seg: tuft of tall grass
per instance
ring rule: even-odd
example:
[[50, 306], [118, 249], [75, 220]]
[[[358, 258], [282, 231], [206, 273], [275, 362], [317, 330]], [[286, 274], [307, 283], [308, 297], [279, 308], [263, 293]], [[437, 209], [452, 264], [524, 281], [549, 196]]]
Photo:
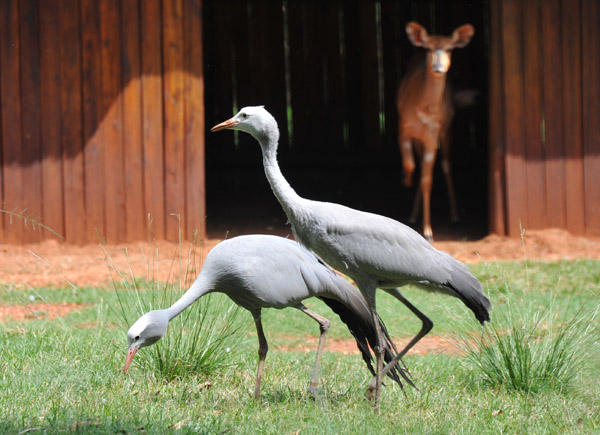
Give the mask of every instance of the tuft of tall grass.
[[466, 361], [476, 368], [483, 376], [484, 380], [493, 386], [503, 386], [511, 390], [517, 390], [534, 393], [547, 388], [561, 390], [570, 386], [588, 358], [594, 358], [595, 349], [598, 338], [598, 330], [595, 322], [598, 316], [598, 307], [592, 310], [580, 309], [569, 317], [565, 314], [560, 315], [552, 304], [548, 308], [532, 306], [528, 304], [508, 302], [494, 310], [493, 320], [479, 331], [463, 333], [458, 345], [466, 354]]
[[[177, 378], [200, 375], [207, 376], [236, 364], [236, 360], [232, 356], [233, 351], [240, 348], [244, 339], [240, 309], [222, 294], [209, 294], [194, 303], [171, 321], [164, 337], [154, 345], [141, 349], [133, 360], [133, 366], [169, 381]], [[159, 253], [156, 249], [152, 255], [145, 256], [146, 260], [147, 278], [143, 279], [134, 276], [130, 261], [128, 271], [118, 270], [114, 261], [105, 251], [105, 261], [111, 272], [117, 303], [109, 307], [116, 313], [119, 320], [119, 328], [123, 333], [123, 359], [125, 356], [127, 343], [125, 337], [127, 330], [140, 316], [149, 311], [170, 307], [183, 293], [187, 285], [193, 281], [197, 269], [195, 253], [196, 243], [191, 244], [187, 256], [183, 253], [180, 242], [179, 248], [173, 257], [171, 265], [172, 277], [166, 282], [161, 282], [155, 279]]]
[[[239, 308], [222, 295], [210, 294], [197, 301], [191, 306], [170, 322], [168, 330], [164, 337], [154, 345], [140, 350], [133, 361], [141, 370], [150, 372], [169, 381], [174, 379], [192, 375], [209, 376], [237, 363], [232, 357], [231, 352], [239, 348], [244, 338], [241, 329], [242, 324], [239, 320]], [[166, 285], [162, 293], [135, 291], [131, 294], [119, 291], [119, 311], [122, 322], [120, 326], [123, 333], [123, 355], [125, 355], [126, 347], [125, 333], [134, 322], [144, 313], [154, 309], [170, 306], [180, 293]], [[160, 304], [153, 302], [153, 300], [162, 300]]]

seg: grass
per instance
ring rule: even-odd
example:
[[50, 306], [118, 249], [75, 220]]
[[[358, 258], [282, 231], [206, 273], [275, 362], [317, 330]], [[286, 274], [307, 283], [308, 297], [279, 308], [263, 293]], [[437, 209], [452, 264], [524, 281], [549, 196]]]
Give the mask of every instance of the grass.
[[[120, 313], [108, 307], [119, 307], [119, 292], [97, 288], [47, 288], [20, 290], [7, 285], [0, 288], [2, 304], [27, 304], [31, 297], [50, 302], [74, 302], [87, 304], [85, 309], [58, 319], [0, 323], [0, 433], [15, 433], [32, 428], [29, 433], [71, 431], [86, 433], [376, 433], [596, 433], [600, 430], [600, 364], [598, 331], [590, 331], [583, 359], [568, 385], [552, 385], [536, 390], [517, 390], [502, 383], [491, 384], [479, 368], [469, 364], [465, 357], [442, 354], [408, 355], [406, 359], [419, 390], [407, 389], [407, 397], [393, 384], [384, 388], [380, 415], [374, 415], [371, 404], [364, 399], [368, 373], [358, 355], [323, 354], [320, 397], [313, 401], [307, 391], [315, 353], [281, 352], [277, 347], [319, 332], [314, 323], [296, 310], [265, 310], [263, 321], [270, 349], [265, 368], [261, 400], [252, 401], [258, 347], [251, 315], [241, 311], [240, 320], [245, 339], [232, 346], [227, 358], [231, 363], [207, 374], [190, 371], [178, 377], [169, 377], [143, 366], [134, 366], [126, 377], [121, 372], [126, 350], [125, 331]], [[487, 263], [473, 266], [474, 273], [481, 278], [493, 302], [492, 325], [505, 332], [503, 318], [510, 316], [510, 301], [526, 301], [518, 306], [525, 315], [535, 316], [542, 308], [552, 307], [553, 325], [542, 317], [538, 323], [550, 331], [557, 331], [581, 312], [589, 314], [597, 308], [600, 288], [600, 261], [580, 261]], [[404, 294], [435, 321], [433, 334], [448, 336], [457, 334], [457, 330], [479, 333], [480, 329], [470, 312], [462, 307], [460, 301], [407, 288]], [[419, 322], [396, 301], [382, 293], [377, 296], [381, 314], [393, 336], [409, 335], [419, 329]], [[332, 319], [331, 338], [350, 339], [351, 335], [320, 300], [308, 300], [306, 306]], [[228, 303], [214, 305], [217, 311], [229, 309]]]
[[[241, 310], [222, 295], [212, 294], [202, 298], [170, 322], [167, 334], [156, 344], [141, 351], [133, 361], [133, 366], [140, 370], [153, 372], [157, 376], [169, 381], [189, 375], [202, 375], [207, 376], [232, 364], [232, 360], [229, 356], [231, 349], [239, 347], [244, 339], [240, 318]], [[117, 290], [119, 325], [119, 329], [125, 331], [143, 314], [153, 309], [167, 307], [173, 304], [182, 293], [166, 285], [163, 291]]]

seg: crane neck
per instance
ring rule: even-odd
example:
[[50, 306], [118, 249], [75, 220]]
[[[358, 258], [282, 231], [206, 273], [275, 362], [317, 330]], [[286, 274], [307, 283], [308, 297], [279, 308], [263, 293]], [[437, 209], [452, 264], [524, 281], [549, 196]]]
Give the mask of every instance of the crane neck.
[[286, 180], [281, 171], [277, 159], [277, 152], [279, 133], [277, 130], [274, 134], [269, 134], [264, 137], [259, 139], [263, 155], [263, 163], [266, 176], [273, 191], [277, 199], [284, 209], [287, 216], [291, 220], [295, 210], [305, 199], [299, 196]]
[[169, 321], [178, 315], [199, 298], [212, 291], [212, 289], [206, 282], [202, 274], [200, 274], [196, 280], [188, 290], [170, 307], [165, 310], [169, 317]]

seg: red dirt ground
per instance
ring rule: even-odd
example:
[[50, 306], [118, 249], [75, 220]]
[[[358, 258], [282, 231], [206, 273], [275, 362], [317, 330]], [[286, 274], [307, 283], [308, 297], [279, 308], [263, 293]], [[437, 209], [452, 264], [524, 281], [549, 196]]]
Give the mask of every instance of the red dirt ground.
[[[72, 246], [51, 239], [42, 243], [24, 246], [0, 245], [0, 283], [19, 289], [44, 286], [100, 286], [111, 289], [113, 280], [121, 279], [118, 270], [126, 279], [132, 276], [163, 280], [173, 279], [179, 269], [179, 245], [167, 242], [139, 243], [102, 247], [98, 245]], [[540, 231], [526, 231], [522, 240], [491, 235], [476, 241], [446, 241], [434, 243], [436, 247], [467, 263], [484, 261], [519, 260], [550, 260], [584, 258], [600, 259], [600, 237], [580, 237], [561, 230], [552, 229]], [[49, 318], [63, 315], [78, 307], [73, 304], [44, 305], [32, 304], [28, 306], [0, 306], [0, 323], [9, 317], [20, 319], [40, 317]], [[189, 255], [194, 254], [196, 271], [191, 274], [194, 278], [205, 255], [220, 240], [210, 239], [193, 249], [185, 242], [181, 247], [184, 268]], [[415, 352], [456, 351], [453, 345], [438, 337], [427, 337], [415, 348]], [[327, 351], [355, 353], [354, 340], [343, 341], [328, 340]], [[306, 344], [300, 349], [313, 351], [316, 347], [316, 337], [307, 337]]]
[[[0, 282], [22, 288], [52, 285], [64, 287], [70, 283], [80, 286], [90, 285], [110, 287], [111, 279], [118, 276], [107, 267], [113, 265], [128, 275], [165, 280], [173, 277], [174, 273], [179, 267], [178, 256], [180, 247], [175, 243], [164, 242], [146, 243], [134, 243], [102, 247], [95, 245], [73, 246], [53, 240], [49, 240], [42, 243], [22, 246], [0, 245]], [[600, 259], [600, 237], [580, 237], [561, 230], [551, 229], [540, 231], [526, 231], [523, 240], [492, 235], [476, 241], [451, 241], [435, 242], [436, 247], [467, 263], [476, 263], [480, 261], [490, 261], [534, 259], [549, 260], [585, 258]], [[197, 268], [208, 251], [221, 240], [209, 239], [194, 248]], [[190, 245], [184, 242], [181, 247], [184, 266], [190, 251]]]

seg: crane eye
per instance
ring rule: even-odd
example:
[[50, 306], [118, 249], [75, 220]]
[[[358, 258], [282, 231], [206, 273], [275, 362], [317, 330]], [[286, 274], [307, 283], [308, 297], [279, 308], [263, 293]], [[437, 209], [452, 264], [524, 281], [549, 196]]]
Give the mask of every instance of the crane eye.
[[140, 337], [139, 335], [135, 337], [135, 341], [137, 341], [141, 338]]
[[245, 119], [248, 118], [249, 115], [248, 114], [244, 112], [244, 113], [241, 114], [241, 117]]

